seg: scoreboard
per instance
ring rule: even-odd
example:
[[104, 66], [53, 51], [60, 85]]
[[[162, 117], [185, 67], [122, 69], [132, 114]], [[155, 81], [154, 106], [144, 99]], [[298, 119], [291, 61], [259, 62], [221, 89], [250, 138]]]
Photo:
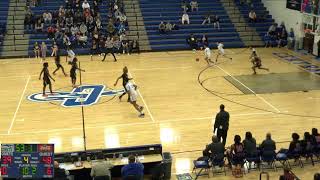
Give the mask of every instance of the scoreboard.
[[54, 172], [54, 144], [1, 144], [1, 168], [0, 166], [1, 173], [1, 177], [10, 178], [53, 178]]

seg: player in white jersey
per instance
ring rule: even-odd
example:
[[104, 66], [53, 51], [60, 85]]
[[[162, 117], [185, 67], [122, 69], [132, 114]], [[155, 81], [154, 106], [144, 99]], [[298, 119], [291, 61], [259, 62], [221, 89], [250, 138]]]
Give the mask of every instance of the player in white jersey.
[[134, 107], [140, 114], [139, 113], [139, 117], [141, 117], [141, 118], [145, 116], [145, 114], [143, 112], [143, 106], [138, 105], [137, 102], [137, 98], [138, 94], [136, 90], [137, 88], [137, 86], [129, 81], [130, 82], [127, 82], [126, 86], [125, 86], [128, 93], [129, 93], [130, 97], [130, 102]]
[[225, 53], [225, 52], [223, 48], [224, 46], [222, 42], [217, 42], [218, 53], [216, 59], [216, 63], [217, 61], [219, 56], [222, 55], [222, 56], [231, 60], [232, 60], [232, 58], [227, 56]]
[[68, 62], [71, 63], [75, 57], [75, 55], [74, 51], [70, 48], [68, 48], [67, 51], [68, 57], [70, 58]]
[[209, 66], [211, 61], [212, 63], [211, 58], [211, 51], [209, 47], [205, 45], [204, 46], [205, 49], [204, 50], [205, 59], [208, 64]]
[[252, 47], [250, 47], [250, 48], [252, 52], [249, 58], [250, 59], [251, 59], [256, 56], [258, 56], [256, 49]]

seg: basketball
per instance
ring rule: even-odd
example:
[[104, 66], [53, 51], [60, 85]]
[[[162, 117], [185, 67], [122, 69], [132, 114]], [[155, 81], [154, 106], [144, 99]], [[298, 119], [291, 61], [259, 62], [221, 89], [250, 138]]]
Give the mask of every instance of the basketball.
[[199, 61], [199, 58], [196, 58], [196, 61]]

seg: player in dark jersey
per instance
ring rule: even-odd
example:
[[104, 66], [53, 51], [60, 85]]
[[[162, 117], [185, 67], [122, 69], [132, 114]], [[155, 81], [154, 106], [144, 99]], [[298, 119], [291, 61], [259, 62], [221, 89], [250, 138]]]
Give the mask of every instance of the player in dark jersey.
[[84, 72], [86, 71], [84, 70], [79, 68], [77, 62], [78, 61], [76, 57], [75, 57], [72, 62], [68, 63], [72, 66], [70, 70], [70, 75], [73, 88], [74, 87], [76, 87], [76, 79], [77, 75], [76, 74], [76, 70], [78, 70]]
[[60, 56], [58, 53], [55, 57], [55, 63], [57, 67], [54, 71], [53, 74], [54, 76], [56, 72], [61, 68], [62, 71], [65, 76], [67, 76], [67, 75], [64, 70], [64, 67], [61, 65]]
[[39, 76], [39, 80], [41, 79], [42, 73], [43, 75], [43, 96], [48, 96], [45, 94], [46, 86], [49, 85], [50, 93], [53, 94], [52, 89], [52, 85], [50, 80], [51, 78], [54, 82], [55, 81], [51, 76], [48, 69], [48, 63], [46, 62], [44, 63], [43, 64], [43, 68]]
[[252, 74], [256, 74], [256, 68], [261, 69], [268, 71], [270, 70], [268, 68], [264, 68], [262, 67], [261, 58], [257, 56], [256, 52], [253, 52], [252, 55], [251, 61], [253, 64], [252, 68], [254, 73]]
[[[125, 92], [119, 96], [119, 100], [121, 101], [121, 99], [127, 92], [126, 85], [129, 80], [132, 80], [132, 78], [129, 78], [128, 75], [128, 68], [125, 66], [123, 69], [123, 74], [119, 77], [117, 79], [114, 85], [115, 87], [120, 79], [122, 79], [123, 84], [122, 82], [122, 84], [125, 90]], [[128, 102], [130, 101], [130, 97], [128, 93]]]

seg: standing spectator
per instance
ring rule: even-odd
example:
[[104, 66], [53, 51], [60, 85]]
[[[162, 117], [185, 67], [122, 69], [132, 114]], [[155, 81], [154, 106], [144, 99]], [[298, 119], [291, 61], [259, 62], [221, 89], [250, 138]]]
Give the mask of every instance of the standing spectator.
[[48, 37], [46, 38], [50, 39], [54, 39], [55, 33], [55, 28], [53, 26], [49, 26], [47, 29]]
[[225, 107], [222, 103], [220, 106], [220, 112], [218, 113], [217, 114], [215, 118], [214, 128], [214, 132], [216, 133], [219, 140], [220, 142], [222, 138], [222, 142], [225, 147], [227, 137], [227, 133], [229, 126], [229, 117], [230, 117], [228, 112], [226, 110], [225, 112]]
[[43, 43], [42, 41], [41, 48], [42, 60], [45, 60], [46, 59], [47, 47], [47, 46], [44, 41]]
[[46, 11], [43, 13], [43, 15], [44, 23], [47, 24], [51, 24], [52, 20], [52, 14], [50, 12]]
[[251, 10], [249, 13], [249, 22], [256, 22], [257, 20], [257, 16], [254, 10]]
[[135, 156], [131, 155], [128, 158], [128, 160], [129, 164], [125, 165], [121, 170], [122, 178], [125, 180], [133, 179], [138, 180], [143, 179], [144, 168], [143, 164], [140, 163], [138, 159], [135, 158]]
[[36, 43], [35, 41], [34, 48], [33, 49], [35, 58], [39, 58], [40, 56], [40, 48], [37, 41]]
[[282, 32], [280, 33], [279, 34], [278, 46], [279, 48], [282, 47], [286, 46], [287, 44], [288, 35], [286, 29], [282, 29]]
[[192, 13], [194, 10], [198, 11], [198, 2], [195, 0], [191, 0], [190, 4], [191, 8]]
[[207, 23], [210, 24], [211, 22], [211, 15], [212, 14], [208, 13], [204, 16], [204, 19], [202, 23], [202, 25], [207, 24]]
[[66, 170], [59, 167], [59, 163], [56, 161], [54, 161], [54, 179], [64, 180], [67, 179], [67, 175], [69, 175], [69, 172]]
[[90, 6], [88, 2], [86, 1], [88, 0], [84, 0], [84, 2], [82, 4], [82, 8], [83, 10], [88, 9], [90, 9]]
[[97, 161], [93, 161], [92, 166], [91, 172], [90, 174], [94, 179], [95, 180], [110, 180], [111, 178], [111, 174], [110, 170], [113, 166], [109, 161], [105, 160], [103, 153], [99, 153], [97, 156]]
[[111, 53], [114, 59], [114, 62], [118, 61], [117, 60], [114, 54], [114, 48], [113, 39], [109, 36], [108, 36], [105, 42], [106, 51], [104, 55], [104, 57], [102, 61], [105, 61], [106, 55], [110, 53]]
[[213, 19], [214, 29], [218, 28], [219, 31], [220, 29], [220, 17], [218, 15], [214, 15]]
[[187, 2], [184, 0], [183, 0], [181, 4], [181, 8], [183, 9], [183, 12], [187, 12], [188, 10]]
[[172, 25], [169, 21], [166, 23], [165, 30], [167, 33], [172, 31]]
[[123, 35], [120, 35], [120, 40], [122, 44], [123, 54], [127, 53], [129, 56], [129, 42], [127, 36], [125, 34], [121, 34]]
[[277, 25], [278, 24], [274, 23], [269, 27], [268, 32], [268, 33], [271, 37], [272, 36], [276, 35], [276, 31]]
[[52, 47], [51, 46], [52, 51], [51, 56], [57, 56], [58, 54], [58, 46], [56, 42], [57, 41], [54, 41]]
[[166, 27], [166, 26], [162, 20], [160, 24], [159, 23], [159, 28], [158, 28], [160, 33], [162, 34], [165, 33]]
[[189, 16], [185, 11], [182, 16], [182, 24], [185, 24], [186, 21], [188, 25], [189, 23], [190, 25], [190, 21]]
[[290, 28], [290, 31], [288, 37], [288, 46], [287, 44], [288, 49], [293, 49], [294, 48], [295, 40], [295, 35], [293, 29], [294, 28]]

